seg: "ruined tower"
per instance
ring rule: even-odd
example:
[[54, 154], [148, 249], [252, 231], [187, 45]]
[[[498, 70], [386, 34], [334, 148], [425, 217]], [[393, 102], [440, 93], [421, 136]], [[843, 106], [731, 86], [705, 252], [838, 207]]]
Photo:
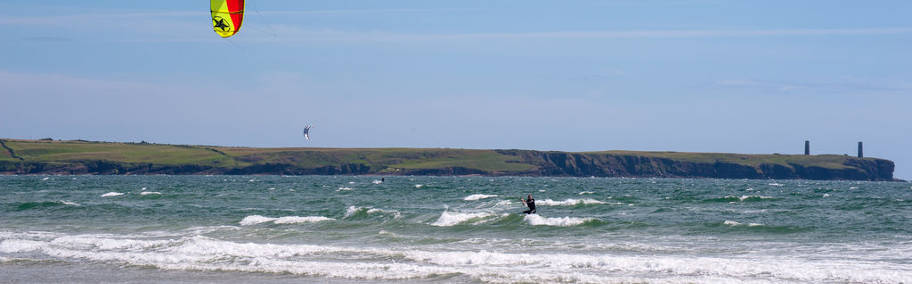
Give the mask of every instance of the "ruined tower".
[[863, 153], [863, 142], [859, 141], [858, 143], [858, 147], [857, 154], [858, 158], [864, 158]]
[[805, 143], [804, 150], [804, 154], [806, 155], [810, 155], [810, 144], [809, 140], [806, 140]]

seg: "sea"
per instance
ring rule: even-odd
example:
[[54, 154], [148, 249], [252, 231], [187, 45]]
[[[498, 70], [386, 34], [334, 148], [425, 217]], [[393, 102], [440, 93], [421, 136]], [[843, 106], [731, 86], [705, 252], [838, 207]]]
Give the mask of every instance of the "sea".
[[[341, 176], [0, 176], [0, 283], [578, 283], [912, 283], [912, 184], [899, 182], [621, 178]], [[525, 215], [520, 198], [532, 194], [538, 214]]]

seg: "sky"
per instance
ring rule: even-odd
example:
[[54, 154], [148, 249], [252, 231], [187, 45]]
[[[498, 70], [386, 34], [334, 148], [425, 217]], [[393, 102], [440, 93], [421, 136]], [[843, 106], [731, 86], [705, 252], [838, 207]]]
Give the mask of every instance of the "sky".
[[[807, 139], [814, 154], [855, 154], [857, 141], [864, 141], [866, 156], [894, 160], [897, 178], [912, 179], [912, 16], [912, 1], [836, 1], [608, 0], [594, 1], [480, 0], [441, 1], [341, 0], [319, 1], [249, 0], [241, 33], [224, 40], [212, 31], [207, 1], [64, 1], [3, 0], [0, 11], [0, 138], [42, 138], [267, 147], [426, 147], [522, 149], [576, 151], [621, 150], [800, 154]], [[300, 130], [312, 123], [311, 141], [304, 140]]]

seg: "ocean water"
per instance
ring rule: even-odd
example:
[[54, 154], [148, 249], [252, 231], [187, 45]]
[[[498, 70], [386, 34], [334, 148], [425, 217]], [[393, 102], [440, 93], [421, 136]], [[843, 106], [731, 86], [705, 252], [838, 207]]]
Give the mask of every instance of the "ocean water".
[[[0, 176], [0, 282], [40, 283], [73, 282], [120, 282], [219, 283], [223, 282], [422, 283], [735, 283], [912, 283], [912, 186], [908, 183], [787, 180], [757, 180], [486, 177], [398, 177], [331, 176]], [[519, 197], [534, 194], [539, 214], [524, 216]]]

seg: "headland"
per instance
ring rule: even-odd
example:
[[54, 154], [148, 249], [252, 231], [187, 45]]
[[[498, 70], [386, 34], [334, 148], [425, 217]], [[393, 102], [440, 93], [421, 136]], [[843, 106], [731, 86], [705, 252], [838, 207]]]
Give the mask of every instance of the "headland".
[[59, 141], [49, 140], [0, 139], [0, 174], [73, 174], [128, 175], [168, 174], [177, 175], [472, 175], [495, 176], [650, 177], [679, 177], [745, 179], [793, 179], [893, 181], [894, 163], [890, 160], [868, 157], [860, 158], [843, 155], [795, 155], [622, 151], [575, 152], [521, 150], [497, 150], [430, 148], [262, 148], [138, 143], [100, 142], [79, 140]]

